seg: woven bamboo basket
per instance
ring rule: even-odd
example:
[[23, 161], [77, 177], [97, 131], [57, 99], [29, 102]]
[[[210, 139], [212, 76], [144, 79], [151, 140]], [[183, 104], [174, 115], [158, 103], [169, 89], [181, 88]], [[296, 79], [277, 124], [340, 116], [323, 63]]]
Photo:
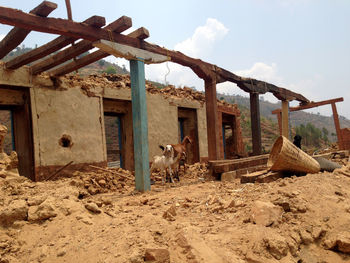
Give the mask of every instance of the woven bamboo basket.
[[320, 167], [319, 163], [310, 156], [297, 147], [292, 143], [284, 136], [280, 136], [275, 142], [272, 148], [267, 164], [268, 169], [275, 171], [284, 171], [297, 172], [312, 173], [316, 173], [320, 171]]

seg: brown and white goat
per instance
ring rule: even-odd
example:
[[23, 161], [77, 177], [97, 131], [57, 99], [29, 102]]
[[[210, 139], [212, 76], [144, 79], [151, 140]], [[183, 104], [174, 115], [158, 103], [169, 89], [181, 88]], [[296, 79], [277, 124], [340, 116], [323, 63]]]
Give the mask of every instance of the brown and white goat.
[[172, 170], [171, 166], [175, 163], [177, 162], [180, 157], [179, 153], [175, 158], [174, 148], [170, 145], [166, 145], [164, 148], [163, 153], [161, 156], [155, 156], [153, 157], [153, 161], [150, 169], [150, 173], [151, 173], [156, 169], [160, 169], [161, 171], [162, 180], [163, 184], [165, 183], [166, 171], [167, 168], [169, 171], [171, 182], [174, 182], [172, 174]]
[[[185, 136], [181, 143], [177, 144], [170, 144], [173, 148], [175, 151], [175, 156], [179, 158], [177, 160], [172, 166], [172, 167], [178, 180], [179, 180], [179, 177], [178, 172], [180, 168], [181, 162], [182, 160], [184, 163], [184, 172], [186, 172], [186, 168], [185, 164], [187, 157], [186, 150], [187, 144], [192, 144], [192, 140], [189, 136]], [[159, 146], [164, 152], [164, 146], [160, 145]]]

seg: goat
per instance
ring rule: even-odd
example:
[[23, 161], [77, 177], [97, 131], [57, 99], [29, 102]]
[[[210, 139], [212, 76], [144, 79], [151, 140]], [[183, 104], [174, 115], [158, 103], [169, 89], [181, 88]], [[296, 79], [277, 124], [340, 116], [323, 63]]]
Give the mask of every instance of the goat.
[[[186, 168], [185, 164], [187, 157], [186, 151], [186, 147], [188, 143], [192, 144], [192, 140], [189, 136], [185, 136], [181, 143], [177, 144], [169, 144], [172, 146], [176, 153], [176, 157], [178, 157], [176, 164], [177, 167], [173, 167], [176, 165], [174, 164], [172, 168], [173, 168], [176, 174], [176, 176], [178, 179], [179, 180], [178, 172], [180, 168], [181, 162], [182, 160], [184, 163], [184, 172], [186, 172]], [[164, 152], [164, 146], [160, 145], [159, 146]]]
[[164, 147], [163, 154], [160, 156], [154, 156], [152, 164], [150, 169], [150, 173], [151, 173], [156, 169], [160, 169], [161, 171], [163, 185], [165, 182], [165, 177], [167, 176], [163, 176], [163, 173], [168, 167], [170, 176], [171, 182], [174, 182], [173, 178], [172, 173], [171, 165], [177, 162], [179, 158], [180, 154], [175, 157], [174, 156], [174, 149], [171, 145], [167, 145]]

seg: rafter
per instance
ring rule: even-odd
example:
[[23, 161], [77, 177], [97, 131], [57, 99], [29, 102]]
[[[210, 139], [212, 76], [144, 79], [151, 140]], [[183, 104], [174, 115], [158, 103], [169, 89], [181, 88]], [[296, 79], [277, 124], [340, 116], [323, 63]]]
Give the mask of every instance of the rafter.
[[[215, 74], [220, 76], [214, 78], [223, 83], [224, 80], [234, 82], [243, 89], [250, 90], [254, 88], [254, 92], [262, 93], [271, 92], [277, 97], [283, 100], [295, 99], [305, 103], [309, 101], [305, 97], [301, 95], [265, 82], [247, 78], [240, 77], [228, 71], [206, 62], [186, 56], [180, 52], [172, 51], [150, 43], [131, 37], [103, 29], [97, 29], [86, 25], [63, 19], [51, 18], [44, 18], [27, 14], [18, 10], [2, 7], [0, 7], [0, 22], [6, 24], [22, 27], [26, 29], [49, 33], [57, 34], [84, 39], [90, 41], [94, 41], [102, 39], [107, 40], [111, 40], [120, 44], [127, 45], [170, 57], [172, 62], [195, 69], [205, 69], [210, 71]], [[204, 78], [208, 76], [198, 76]], [[203, 72], [203, 70], [198, 71]]]
[[[317, 102], [311, 102], [307, 104], [295, 107], [290, 107], [289, 110], [290, 112], [302, 110], [308, 109], [325, 105], [332, 104], [339, 102], [340, 102], [344, 101], [343, 97], [339, 97], [341, 98], [337, 98], [323, 101]], [[276, 114], [281, 113], [281, 109], [277, 109], [272, 111], [272, 114]]]
[[[73, 42], [78, 39], [65, 36], [61, 36], [43, 45], [24, 54], [16, 57], [13, 59], [5, 63], [5, 67], [8, 69], [15, 69], [39, 59], [40, 59], [52, 53], [57, 51]], [[95, 27], [101, 27], [105, 25], [105, 18], [100, 16], [93, 16], [82, 22], [88, 25]]]
[[[54, 55], [44, 60], [34, 64], [31, 68], [33, 74], [38, 74], [65, 62], [75, 57], [84, 53], [93, 48], [92, 42], [87, 40], [82, 40], [73, 46], [65, 49]], [[104, 29], [112, 32], [119, 33], [131, 27], [132, 25], [132, 21], [130, 17], [123, 16], [108, 25]]]
[[[67, 74], [85, 66], [95, 62], [106, 57], [110, 55], [110, 54], [105, 52], [101, 50], [99, 50], [74, 61], [73, 61], [56, 69], [49, 72], [50, 75], [57, 76], [63, 76], [61, 75]], [[147, 29], [143, 27], [140, 28], [128, 34], [128, 36], [129, 36], [140, 39], [141, 40], [145, 39], [149, 37], [149, 33]]]
[[[30, 29], [25, 29], [17, 27], [15, 27], [10, 31], [0, 43], [0, 60], [4, 57], [15, 48], [23, 42], [23, 41], [26, 37], [31, 31]], [[54, 3], [46, 1], [42, 2], [42, 3], [28, 13], [33, 14], [39, 16], [44, 17], [48, 16], [51, 12], [57, 8], [57, 5]]]

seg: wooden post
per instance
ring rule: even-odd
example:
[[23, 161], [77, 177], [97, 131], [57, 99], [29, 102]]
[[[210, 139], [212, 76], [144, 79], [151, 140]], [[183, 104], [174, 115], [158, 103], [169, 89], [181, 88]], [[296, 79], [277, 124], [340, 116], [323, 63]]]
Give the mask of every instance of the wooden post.
[[289, 136], [289, 102], [287, 100], [283, 100], [282, 103], [282, 135], [287, 138], [290, 139]]
[[251, 123], [252, 141], [253, 151], [253, 155], [260, 155], [262, 151], [261, 138], [261, 132], [260, 117], [259, 98], [259, 94], [255, 92], [251, 92], [250, 95], [250, 103]]
[[139, 60], [130, 60], [130, 74], [131, 82], [132, 104], [133, 127], [134, 149], [135, 175], [135, 180], [136, 190], [141, 191], [145, 191], [150, 190], [150, 182], [149, 161], [148, 138], [148, 128], [147, 113], [146, 96], [145, 81], [144, 62]]
[[277, 113], [278, 124], [279, 130], [279, 134], [282, 135], [282, 113], [280, 112]]
[[220, 133], [221, 125], [218, 124], [218, 120], [216, 90], [216, 81], [215, 77], [205, 79], [205, 87], [206, 109], [207, 124], [208, 154], [209, 160], [216, 160], [219, 158], [220, 142]]
[[337, 136], [339, 149], [342, 150], [343, 150], [343, 144], [340, 125], [339, 119], [335, 102], [333, 103], [331, 103], [333, 115], [334, 122]]

